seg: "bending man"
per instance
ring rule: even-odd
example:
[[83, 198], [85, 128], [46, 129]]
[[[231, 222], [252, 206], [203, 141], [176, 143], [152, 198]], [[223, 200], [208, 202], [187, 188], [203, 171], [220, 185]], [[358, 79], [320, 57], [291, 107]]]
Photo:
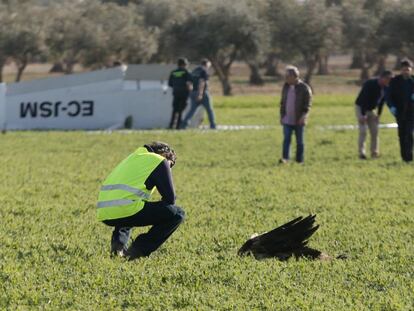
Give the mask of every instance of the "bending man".
[[[177, 229], [184, 219], [185, 213], [180, 207], [175, 206], [175, 192], [172, 179], [171, 170], [176, 160], [176, 154], [166, 143], [154, 142], [139, 148], [120, 163], [105, 180], [101, 188], [98, 201], [97, 218], [108, 226], [114, 227], [111, 243], [111, 254], [127, 257], [131, 260], [148, 256], [167, 240], [172, 233]], [[153, 225], [147, 233], [139, 235], [128, 249], [127, 245], [130, 237], [132, 227], [149, 226]], [[148, 202], [156, 186], [163, 200], [156, 202]]]
[[367, 127], [369, 128], [371, 139], [371, 157], [376, 159], [379, 155], [379, 140], [378, 135], [379, 119], [382, 112], [383, 104], [386, 97], [386, 92], [392, 77], [393, 76], [391, 71], [384, 71], [379, 78], [374, 78], [366, 81], [363, 86], [356, 100], [356, 115], [358, 120], [359, 128], [358, 151], [360, 159], [367, 159], [365, 151], [365, 143], [367, 132]]

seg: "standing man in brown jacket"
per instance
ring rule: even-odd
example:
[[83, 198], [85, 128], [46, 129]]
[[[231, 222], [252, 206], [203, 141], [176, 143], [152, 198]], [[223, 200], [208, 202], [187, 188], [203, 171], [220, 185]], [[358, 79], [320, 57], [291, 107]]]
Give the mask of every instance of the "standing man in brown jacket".
[[293, 66], [289, 66], [286, 68], [285, 79], [285, 83], [283, 87], [280, 108], [280, 121], [283, 127], [283, 134], [284, 136], [282, 157], [279, 162], [282, 163], [287, 163], [289, 160], [289, 154], [292, 132], [295, 132], [297, 146], [296, 151], [296, 162], [300, 163], [304, 163], [304, 127], [308, 118], [312, 100], [312, 92], [309, 86], [299, 78], [299, 69]]

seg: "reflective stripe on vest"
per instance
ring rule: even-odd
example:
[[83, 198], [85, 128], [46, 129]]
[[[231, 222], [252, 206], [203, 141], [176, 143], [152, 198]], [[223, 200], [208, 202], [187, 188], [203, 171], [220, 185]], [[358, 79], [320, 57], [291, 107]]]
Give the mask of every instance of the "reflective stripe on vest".
[[150, 197], [150, 195], [139, 189], [123, 184], [115, 184], [111, 185], [106, 185], [102, 186], [100, 190], [102, 191], [119, 190], [123, 190], [134, 194], [143, 199], [148, 200]]
[[98, 208], [110, 207], [115, 206], [123, 206], [131, 204], [135, 202], [135, 201], [127, 199], [118, 199], [120, 200], [116, 200], [104, 201], [98, 202], [97, 207]]

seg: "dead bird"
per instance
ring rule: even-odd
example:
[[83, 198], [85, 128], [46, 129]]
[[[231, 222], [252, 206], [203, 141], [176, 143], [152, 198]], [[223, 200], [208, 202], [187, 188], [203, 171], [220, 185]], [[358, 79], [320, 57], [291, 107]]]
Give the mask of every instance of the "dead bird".
[[[335, 258], [316, 249], [307, 246], [308, 240], [318, 229], [320, 225], [315, 225], [315, 221], [316, 215], [310, 215], [304, 218], [299, 217], [281, 226], [260, 235], [256, 234], [254, 235], [242, 245], [238, 252], [238, 256], [252, 255], [258, 260], [266, 258], [276, 258], [283, 261], [293, 257], [297, 259], [303, 257], [316, 260], [331, 260]], [[335, 257], [339, 259], [346, 259], [346, 254]]]

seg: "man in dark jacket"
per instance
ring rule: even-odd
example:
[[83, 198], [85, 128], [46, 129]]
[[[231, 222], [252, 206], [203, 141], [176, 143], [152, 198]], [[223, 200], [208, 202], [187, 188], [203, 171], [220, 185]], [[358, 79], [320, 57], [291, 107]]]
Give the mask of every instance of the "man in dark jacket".
[[412, 63], [407, 60], [401, 61], [401, 74], [394, 77], [390, 83], [390, 96], [391, 106], [395, 107], [396, 111], [396, 117], [398, 125], [398, 132], [401, 156], [405, 162], [413, 162], [413, 141], [414, 119], [414, 77], [412, 74]]
[[279, 163], [287, 163], [289, 160], [289, 152], [292, 133], [295, 132], [297, 146], [296, 151], [296, 160], [299, 164], [304, 162], [304, 138], [303, 140], [304, 127], [308, 118], [312, 101], [312, 92], [310, 88], [306, 83], [299, 79], [299, 70], [293, 66], [288, 66], [286, 70], [285, 83], [282, 90], [282, 94], [280, 106], [280, 121], [283, 127], [283, 134], [284, 136], [282, 157], [279, 161]]
[[382, 112], [384, 101], [386, 97], [387, 89], [392, 78], [392, 71], [384, 71], [378, 78], [374, 78], [366, 81], [363, 86], [356, 100], [356, 114], [359, 126], [358, 152], [360, 159], [366, 159], [365, 148], [365, 143], [367, 132], [367, 127], [369, 128], [371, 139], [371, 157], [375, 158], [379, 156], [379, 144], [378, 131], [379, 119]]
[[177, 63], [179, 67], [170, 73], [168, 84], [173, 90], [173, 109], [170, 123], [169, 127], [170, 129], [174, 128], [178, 129], [182, 121], [182, 113], [186, 107], [190, 91], [192, 90], [192, 78], [190, 74], [187, 69], [188, 63], [187, 59], [183, 58], [179, 58]]

